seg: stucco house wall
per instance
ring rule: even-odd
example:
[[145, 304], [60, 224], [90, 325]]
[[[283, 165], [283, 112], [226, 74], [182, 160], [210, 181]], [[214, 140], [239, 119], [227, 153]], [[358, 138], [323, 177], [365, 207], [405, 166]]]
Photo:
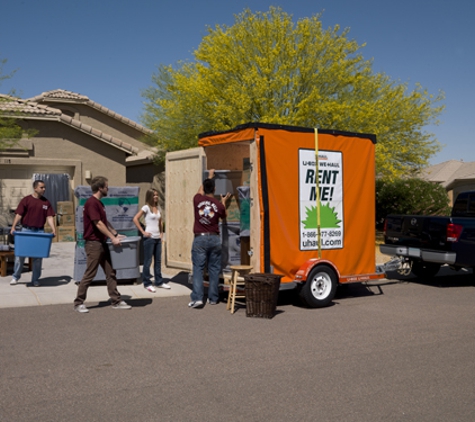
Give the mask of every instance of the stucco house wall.
[[86, 105], [81, 104], [65, 106], [61, 104], [50, 103], [49, 106], [59, 108], [64, 111], [66, 111], [74, 109], [75, 113], [74, 118], [101, 131], [123, 140], [125, 142], [142, 149], [149, 147], [139, 140], [145, 137], [144, 132], [122, 122], [113, 117], [103, 113]]
[[125, 163], [127, 155], [125, 152], [103, 142], [99, 142], [95, 139], [70, 127], [66, 126], [59, 122], [37, 121], [34, 128], [39, 132], [31, 139], [33, 146], [32, 162], [37, 159], [52, 159], [52, 164], [63, 165], [74, 156], [74, 161], [81, 161], [82, 165], [81, 173], [75, 173], [72, 182], [72, 188], [87, 183], [85, 176], [86, 169], [92, 173], [92, 177], [99, 175], [106, 175], [114, 185], [124, 185], [126, 182], [126, 170]]
[[145, 149], [152, 150], [152, 148], [143, 142], [144, 138], [152, 133], [151, 131], [130, 119], [124, 117], [82, 95], [59, 90], [44, 93], [31, 99], [41, 104], [60, 109], [66, 114], [90, 126], [120, 139], [141, 150]]
[[22, 198], [32, 192], [31, 178], [34, 173], [67, 173], [70, 178], [71, 193], [76, 186], [87, 185], [94, 176], [102, 175], [108, 178], [110, 186], [140, 186], [140, 203], [144, 203], [145, 193], [152, 185], [155, 175], [160, 171], [153, 163], [154, 149], [140, 140], [151, 132], [136, 123], [98, 104], [79, 94], [56, 89], [29, 100], [14, 99], [4, 96], [8, 100], [0, 102], [0, 115], [8, 115], [13, 112], [18, 123], [25, 129], [33, 129], [37, 132], [34, 137], [22, 140], [19, 146], [0, 152], [0, 227], [11, 223], [12, 213]]

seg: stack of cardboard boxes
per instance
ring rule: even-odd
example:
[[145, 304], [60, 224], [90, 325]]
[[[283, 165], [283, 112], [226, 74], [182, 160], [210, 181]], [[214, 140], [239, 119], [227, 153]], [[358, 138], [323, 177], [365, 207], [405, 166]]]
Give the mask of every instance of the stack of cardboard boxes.
[[[52, 230], [48, 223], [45, 223], [44, 230], [45, 233], [52, 233]], [[57, 225], [56, 216], [53, 220], [55, 227], [57, 233]], [[53, 237], [52, 242], [57, 242], [58, 240], [57, 234], [56, 237]]]
[[73, 201], [57, 201], [57, 219], [56, 238], [58, 242], [73, 242], [76, 240], [75, 231], [75, 223], [74, 206]]

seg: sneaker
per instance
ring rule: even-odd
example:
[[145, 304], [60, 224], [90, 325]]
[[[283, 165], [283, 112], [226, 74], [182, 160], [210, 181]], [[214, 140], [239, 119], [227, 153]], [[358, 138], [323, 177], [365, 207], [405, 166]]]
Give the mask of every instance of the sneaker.
[[38, 280], [34, 280], [36, 281], [33, 281], [33, 286], [35, 287], [39, 287], [40, 285], [39, 281]]
[[208, 298], [207, 300], [207, 304], [212, 305], [217, 305], [218, 303], [217, 301], [213, 301]]
[[75, 306], [74, 305], [74, 309], [76, 312], [83, 313], [88, 313], [89, 311], [87, 307], [83, 304]]
[[13, 278], [12, 279], [10, 282], [10, 285], [16, 285], [18, 284], [18, 280], [17, 280]]
[[125, 301], [122, 301], [117, 304], [113, 305], [112, 306], [113, 309], [122, 309], [124, 310], [131, 309], [131, 306], [126, 303]]
[[163, 284], [157, 285], [157, 287], [167, 289], [171, 289], [171, 286], [170, 285], [166, 283], [161, 283]]
[[204, 305], [202, 301], [200, 300], [196, 301], [192, 301], [187, 305], [191, 308], [202, 308]]
[[144, 288], [147, 288], [145, 289], [152, 293], [155, 293], [156, 291], [156, 289], [151, 285], [148, 286]]

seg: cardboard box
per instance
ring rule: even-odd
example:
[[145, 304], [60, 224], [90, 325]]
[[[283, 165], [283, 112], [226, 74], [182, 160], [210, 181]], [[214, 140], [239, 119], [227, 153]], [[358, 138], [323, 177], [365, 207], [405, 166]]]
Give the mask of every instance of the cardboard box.
[[227, 215], [226, 220], [231, 223], [239, 223], [240, 221], [240, 211], [239, 204], [236, 198], [237, 197], [233, 195], [227, 202], [226, 205], [226, 209]]
[[58, 238], [58, 242], [73, 242], [76, 240], [75, 237], [75, 227], [73, 226], [58, 226], [56, 230], [57, 238]]
[[250, 184], [251, 173], [251, 169], [244, 169], [242, 173], [241, 186], [249, 186]]
[[59, 227], [60, 226], [74, 226], [75, 224], [75, 216], [70, 214], [66, 214], [62, 215], [58, 214], [57, 218]]
[[[50, 226], [46, 223], [44, 227], [44, 232], [47, 233], [52, 233], [52, 230]], [[58, 238], [56, 235], [54, 238], [53, 236], [52, 243], [57, 242]], [[56, 221], [57, 220], [53, 219], [55, 227], [56, 231], [57, 229]]]
[[60, 215], [74, 215], [74, 206], [73, 201], [58, 201], [57, 204], [57, 214]]
[[[44, 232], [47, 233], [52, 233], [52, 230], [49, 224], [47, 222], [44, 226]], [[57, 227], [56, 222], [53, 218], [53, 220], [55, 228]]]

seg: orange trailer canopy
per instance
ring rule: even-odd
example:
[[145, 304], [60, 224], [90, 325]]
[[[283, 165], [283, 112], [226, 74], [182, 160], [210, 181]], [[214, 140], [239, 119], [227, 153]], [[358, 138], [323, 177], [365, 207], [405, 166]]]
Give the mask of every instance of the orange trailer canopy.
[[[258, 169], [257, 173], [259, 192], [250, 194], [255, 198], [259, 196], [260, 210], [260, 272], [273, 272], [284, 275], [282, 282], [294, 281], [296, 272], [309, 260], [318, 257], [321, 250], [321, 259], [332, 261], [340, 276], [354, 276], [375, 272], [375, 152], [376, 136], [367, 134], [350, 133], [332, 130], [318, 130], [318, 134], [311, 128], [261, 124], [247, 124], [230, 131], [218, 133], [208, 133], [200, 135], [199, 145], [205, 147], [235, 142], [254, 141], [258, 150]], [[316, 157], [316, 145], [318, 145], [318, 161]]]

